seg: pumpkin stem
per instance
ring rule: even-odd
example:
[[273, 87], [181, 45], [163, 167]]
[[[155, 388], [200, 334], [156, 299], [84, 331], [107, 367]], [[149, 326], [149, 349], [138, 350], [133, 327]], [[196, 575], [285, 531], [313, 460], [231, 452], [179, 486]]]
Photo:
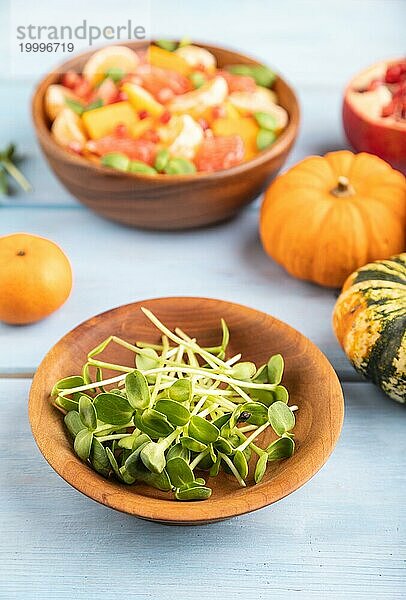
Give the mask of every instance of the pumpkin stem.
[[349, 197], [355, 194], [355, 191], [349, 180], [346, 176], [339, 176], [337, 182], [337, 187], [330, 191], [336, 197], [341, 198], [345, 197]]

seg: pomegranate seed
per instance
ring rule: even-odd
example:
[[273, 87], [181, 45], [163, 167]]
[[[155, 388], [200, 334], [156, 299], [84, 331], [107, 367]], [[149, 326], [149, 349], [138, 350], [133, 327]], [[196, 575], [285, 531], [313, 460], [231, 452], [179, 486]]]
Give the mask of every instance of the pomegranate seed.
[[138, 112], [138, 115], [140, 120], [144, 120], [144, 119], [148, 118], [149, 114], [150, 113], [146, 110], [142, 110]]
[[204, 118], [200, 118], [196, 121], [199, 123], [203, 130], [204, 131], [208, 130], [209, 126], [209, 125], [208, 121]]
[[390, 84], [397, 83], [400, 81], [400, 77], [402, 73], [402, 70], [400, 66], [396, 64], [397, 65], [393, 65], [387, 69], [385, 76], [385, 82]]
[[171, 114], [169, 110], [165, 110], [162, 114], [159, 119], [161, 123], [165, 124], [169, 122], [171, 118]]
[[212, 109], [212, 115], [213, 119], [223, 118], [226, 117], [226, 111], [224, 107], [222, 106], [214, 106]]

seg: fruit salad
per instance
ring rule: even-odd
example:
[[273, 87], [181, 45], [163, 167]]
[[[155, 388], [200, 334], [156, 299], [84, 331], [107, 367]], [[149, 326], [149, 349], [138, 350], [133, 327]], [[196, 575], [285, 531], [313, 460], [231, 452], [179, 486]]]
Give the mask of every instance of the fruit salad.
[[354, 79], [350, 93], [350, 101], [357, 110], [365, 116], [373, 120], [381, 120], [388, 125], [396, 123], [406, 126], [406, 58], [395, 62], [389, 62], [383, 61], [373, 66]]
[[211, 172], [229, 168], [249, 160], [272, 145], [288, 124], [289, 116], [286, 110], [278, 104], [278, 96], [272, 88], [275, 80], [275, 74], [263, 65], [230, 64], [219, 68], [215, 56], [206, 49], [187, 42], [160, 41], [150, 45], [146, 50], [136, 52], [125, 46], [110, 46], [95, 52], [85, 64], [82, 73], [68, 72], [63, 75], [59, 83], [50, 85], [45, 95], [45, 109], [51, 123], [51, 133], [56, 142], [68, 151], [109, 168], [131, 173], [154, 174], [191, 174], [197, 172]]

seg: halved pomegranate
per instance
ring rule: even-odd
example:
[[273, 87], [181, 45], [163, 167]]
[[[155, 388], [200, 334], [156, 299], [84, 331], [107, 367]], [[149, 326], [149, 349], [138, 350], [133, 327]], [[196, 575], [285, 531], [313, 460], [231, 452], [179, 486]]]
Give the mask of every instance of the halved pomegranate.
[[343, 105], [343, 124], [348, 140], [357, 151], [363, 151], [375, 154], [388, 162], [394, 167], [406, 173], [406, 59], [399, 59], [379, 62], [355, 76], [350, 82], [345, 91]]

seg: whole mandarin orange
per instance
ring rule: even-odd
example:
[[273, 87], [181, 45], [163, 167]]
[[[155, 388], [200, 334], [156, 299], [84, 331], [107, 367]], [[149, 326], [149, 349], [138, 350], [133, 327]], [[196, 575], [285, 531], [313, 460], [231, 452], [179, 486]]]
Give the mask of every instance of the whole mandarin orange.
[[0, 320], [10, 324], [26, 324], [35, 322], [48, 316], [60, 307], [66, 300], [71, 292], [72, 284], [72, 270], [69, 260], [59, 246], [47, 239], [34, 235], [23, 233], [18, 233], [0, 237]]

